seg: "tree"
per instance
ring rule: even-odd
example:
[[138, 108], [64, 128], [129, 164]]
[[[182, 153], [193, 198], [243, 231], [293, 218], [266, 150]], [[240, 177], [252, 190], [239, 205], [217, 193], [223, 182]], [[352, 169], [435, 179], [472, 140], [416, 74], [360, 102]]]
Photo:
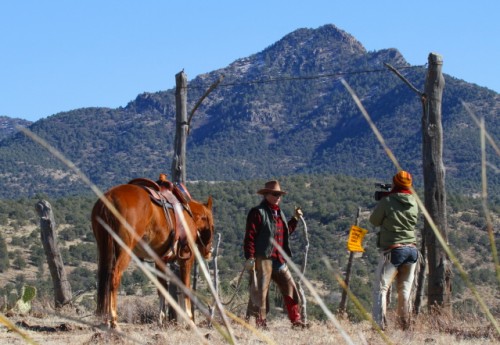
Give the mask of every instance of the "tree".
[[27, 264], [26, 261], [23, 256], [21, 250], [16, 250], [15, 252], [15, 256], [13, 262], [14, 265], [17, 266], [18, 269], [21, 270], [25, 268]]
[[10, 264], [7, 247], [5, 240], [1, 234], [0, 235], [0, 272], [4, 272], [9, 268]]

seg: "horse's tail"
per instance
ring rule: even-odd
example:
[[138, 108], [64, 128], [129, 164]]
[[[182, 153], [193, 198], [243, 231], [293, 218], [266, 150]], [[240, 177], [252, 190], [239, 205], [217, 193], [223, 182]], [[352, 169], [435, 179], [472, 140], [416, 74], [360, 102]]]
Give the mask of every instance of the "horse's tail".
[[93, 230], [97, 245], [98, 251], [97, 298], [97, 302], [96, 315], [107, 315], [111, 310], [110, 300], [111, 280], [111, 275], [115, 261], [115, 252], [114, 241], [106, 228], [101, 223], [107, 224], [111, 229], [115, 229], [116, 220], [110, 211], [102, 201], [98, 200], [93, 208], [91, 217]]

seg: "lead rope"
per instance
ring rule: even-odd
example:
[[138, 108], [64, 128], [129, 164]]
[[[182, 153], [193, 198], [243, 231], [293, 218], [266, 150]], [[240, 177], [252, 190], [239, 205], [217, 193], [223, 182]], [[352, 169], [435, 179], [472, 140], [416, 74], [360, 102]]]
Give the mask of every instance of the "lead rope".
[[223, 302], [221, 299], [221, 303], [224, 305], [228, 305], [231, 304], [235, 297], [238, 293], [240, 289], [241, 285], [242, 278], [246, 270], [244, 265], [242, 270], [240, 274], [239, 275], [235, 290], [235, 291], [231, 298], [227, 302]]
[[[304, 257], [302, 265], [301, 270], [302, 275], [305, 276], [305, 274], [307, 263], [307, 259], [309, 247], [309, 243], [308, 230], [307, 225], [302, 215], [300, 219], [303, 225], [303, 231], [304, 237], [306, 242], [304, 250]], [[299, 279], [298, 284], [298, 289], [302, 300], [302, 304], [300, 309], [301, 313], [301, 318], [304, 323], [307, 323], [307, 302], [304, 290], [301, 283], [301, 279]]]

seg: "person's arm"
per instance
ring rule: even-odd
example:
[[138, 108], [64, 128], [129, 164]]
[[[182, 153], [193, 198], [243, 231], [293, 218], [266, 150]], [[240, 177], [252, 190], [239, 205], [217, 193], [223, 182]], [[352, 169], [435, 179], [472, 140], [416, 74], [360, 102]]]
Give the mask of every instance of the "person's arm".
[[299, 220], [299, 218], [303, 216], [303, 213], [300, 207], [297, 207], [296, 206], [294, 215], [288, 222], [289, 233], [292, 234], [295, 230], [297, 227]]
[[385, 201], [386, 200], [382, 199], [377, 204], [375, 208], [371, 214], [369, 218], [370, 223], [375, 226], [381, 226], [383, 222], [385, 215], [384, 205]]
[[255, 240], [258, 233], [258, 229], [262, 221], [260, 214], [257, 210], [251, 210], [247, 216], [246, 229], [244, 240], [244, 254], [246, 259], [251, 259], [255, 258]]
[[295, 231], [298, 225], [298, 220], [296, 218], [292, 217], [288, 222], [288, 227], [290, 235], [291, 234]]

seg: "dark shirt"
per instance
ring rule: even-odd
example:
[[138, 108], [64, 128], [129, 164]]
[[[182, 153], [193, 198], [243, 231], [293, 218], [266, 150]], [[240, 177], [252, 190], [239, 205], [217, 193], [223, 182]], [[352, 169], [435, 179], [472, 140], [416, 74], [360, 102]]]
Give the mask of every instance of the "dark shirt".
[[[275, 208], [271, 207], [274, 211], [273, 215], [276, 222], [276, 232], [274, 238], [274, 239], [278, 245], [282, 248], [283, 248], [284, 242], [284, 230], [283, 221], [279, 215], [278, 210], [279, 212], [279, 206], [277, 211], [273, 209]], [[281, 263], [284, 263], [285, 261], [281, 254], [276, 247], [274, 247], [271, 254], [271, 258], [275, 259]]]
[[[246, 259], [255, 258], [255, 245], [256, 239], [259, 234], [260, 228], [262, 224], [262, 217], [258, 210], [252, 208], [247, 218], [246, 232], [244, 242], [244, 251]], [[280, 208], [276, 205], [270, 205], [269, 203], [265, 202], [268, 207], [272, 210], [274, 219], [276, 223], [276, 230], [274, 240], [283, 248], [285, 244], [285, 230], [284, 221], [280, 216]], [[288, 222], [289, 234], [293, 233], [297, 227], [298, 221], [292, 217]], [[277, 249], [274, 247], [271, 253], [271, 257], [276, 259], [282, 263], [285, 263], [284, 259]]]

